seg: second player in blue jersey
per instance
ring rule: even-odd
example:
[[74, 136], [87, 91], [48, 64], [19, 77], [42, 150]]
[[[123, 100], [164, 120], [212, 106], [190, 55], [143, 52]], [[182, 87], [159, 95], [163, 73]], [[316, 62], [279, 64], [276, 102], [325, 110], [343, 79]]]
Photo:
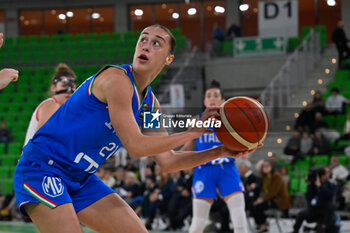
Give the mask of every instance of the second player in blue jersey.
[[[243, 186], [237, 169], [235, 163], [235, 159], [231, 157], [221, 157], [194, 168], [192, 189], [193, 199], [193, 216], [190, 228], [189, 233], [202, 233], [208, 220], [210, 208], [217, 196], [217, 189], [228, 206], [235, 233], [247, 233], [245, 206], [243, 192]], [[215, 129], [211, 129], [215, 132], [211, 134], [205, 134], [191, 142], [187, 143], [181, 150], [190, 150], [203, 151], [211, 148], [215, 148], [222, 145], [216, 136]], [[223, 95], [218, 82], [214, 81], [206, 91], [204, 98], [204, 104], [207, 109], [220, 106], [224, 101]]]

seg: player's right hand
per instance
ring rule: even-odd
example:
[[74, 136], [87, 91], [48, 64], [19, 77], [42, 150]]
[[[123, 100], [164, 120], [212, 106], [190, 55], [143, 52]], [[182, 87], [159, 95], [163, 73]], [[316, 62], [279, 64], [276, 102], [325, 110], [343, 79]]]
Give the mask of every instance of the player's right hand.
[[7, 68], [0, 70], [0, 89], [2, 89], [6, 87], [11, 81], [17, 81], [19, 73], [18, 71], [13, 69]]

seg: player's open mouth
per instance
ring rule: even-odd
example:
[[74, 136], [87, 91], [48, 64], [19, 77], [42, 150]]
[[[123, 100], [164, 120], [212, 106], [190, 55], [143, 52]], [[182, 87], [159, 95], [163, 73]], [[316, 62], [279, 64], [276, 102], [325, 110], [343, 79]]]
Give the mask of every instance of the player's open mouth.
[[142, 54], [142, 56], [141, 54], [138, 58], [142, 60], [143, 61], [148, 61], [148, 57], [147, 56]]

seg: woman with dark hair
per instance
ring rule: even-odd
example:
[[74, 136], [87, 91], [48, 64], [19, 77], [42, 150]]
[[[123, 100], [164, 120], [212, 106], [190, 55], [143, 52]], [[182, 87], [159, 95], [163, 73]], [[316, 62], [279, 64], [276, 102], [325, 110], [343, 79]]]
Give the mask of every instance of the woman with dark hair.
[[[244, 190], [240, 176], [236, 167], [234, 158], [223, 157], [200, 165], [194, 168], [192, 189], [193, 201], [193, 217], [189, 232], [192, 233], [202, 233], [206, 225], [211, 207], [218, 195], [217, 190], [219, 191], [220, 195], [225, 202], [228, 208], [235, 233], [247, 233], [247, 226], [245, 210], [245, 204], [243, 192]], [[216, 147], [222, 145], [214, 133], [212, 134], [205, 134], [198, 138], [184, 145], [183, 150], [193, 150], [200, 151]], [[225, 100], [220, 85], [217, 81], [212, 81], [211, 85], [206, 89], [203, 102], [205, 107], [208, 109], [211, 107], [219, 107]], [[203, 113], [198, 116], [202, 117]]]
[[65, 63], [61, 63], [57, 65], [51, 81], [50, 92], [52, 96], [41, 102], [37, 107], [33, 113], [28, 127], [25, 139], [24, 145], [26, 145], [36, 132], [57, 110], [72, 94], [76, 88], [76, 76], [73, 70], [71, 70]]
[[285, 183], [283, 178], [280, 173], [276, 172], [275, 171], [270, 160], [264, 160], [264, 161], [261, 167], [261, 174], [263, 179], [260, 192], [260, 196], [253, 204], [255, 207], [253, 212], [252, 210], [252, 214], [258, 227], [258, 232], [267, 232], [267, 217], [264, 211], [270, 208], [277, 208], [282, 211], [286, 213], [291, 206], [291, 201], [288, 190]]

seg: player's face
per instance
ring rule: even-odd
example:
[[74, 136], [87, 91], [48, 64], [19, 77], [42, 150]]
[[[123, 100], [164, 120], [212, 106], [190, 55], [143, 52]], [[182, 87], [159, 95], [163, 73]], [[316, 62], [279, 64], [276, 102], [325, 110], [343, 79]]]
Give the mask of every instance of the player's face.
[[218, 107], [224, 102], [224, 98], [223, 100], [220, 90], [216, 88], [211, 88], [206, 91], [204, 99], [204, 106], [207, 107]]
[[134, 55], [133, 62], [133, 69], [137, 72], [152, 72], [156, 71], [160, 72], [160, 70], [168, 63], [165, 59], [169, 56], [172, 60], [173, 56], [169, 54], [170, 50], [170, 37], [168, 33], [162, 29], [158, 27], [149, 27], [144, 29], [141, 34], [137, 43], [136, 48]]
[[[75, 81], [75, 79], [71, 77], [68, 77], [62, 76], [60, 81], [57, 82], [56, 85], [53, 86], [52, 91], [54, 92], [58, 92], [64, 90], [68, 90], [66, 89], [70, 88], [70, 81]], [[68, 99], [72, 94], [73, 93], [63, 93], [58, 95], [64, 99], [64, 101]], [[75, 91], [76, 87], [76, 85], [77, 84], [73, 83], [71, 89], [72, 87], [72, 91]]]

